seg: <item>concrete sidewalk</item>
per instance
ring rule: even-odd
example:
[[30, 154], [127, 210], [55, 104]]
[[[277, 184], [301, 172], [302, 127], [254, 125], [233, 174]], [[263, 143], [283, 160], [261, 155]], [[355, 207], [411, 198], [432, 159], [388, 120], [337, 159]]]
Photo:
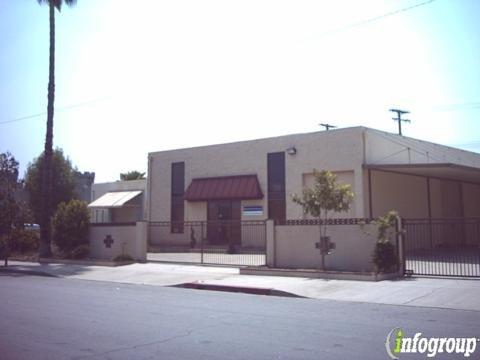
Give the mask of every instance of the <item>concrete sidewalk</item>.
[[[195, 283], [225, 286], [273, 289], [309, 298], [399, 305], [433, 307], [466, 310], [480, 311], [480, 281], [463, 279], [417, 278], [401, 280], [373, 282], [367, 282], [344, 280], [332, 280], [271, 276], [239, 275], [239, 268], [155, 263], [135, 264], [117, 267], [112, 267], [54, 264], [45, 264], [11, 261], [8, 269], [19, 272], [46, 274], [65, 278], [163, 286], [169, 286], [190, 283]], [[3, 272], [6, 268], [0, 267]]]

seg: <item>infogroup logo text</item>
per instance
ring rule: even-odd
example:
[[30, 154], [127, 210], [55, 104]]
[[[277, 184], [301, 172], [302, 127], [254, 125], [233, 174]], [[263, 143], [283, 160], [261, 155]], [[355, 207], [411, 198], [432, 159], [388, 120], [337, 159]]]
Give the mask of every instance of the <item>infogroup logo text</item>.
[[405, 332], [400, 328], [393, 328], [387, 336], [385, 344], [387, 352], [391, 359], [397, 360], [401, 354], [426, 354], [430, 359], [442, 353], [463, 355], [465, 358], [469, 358], [476, 350], [477, 344], [480, 340], [476, 337], [466, 338], [456, 338], [422, 337], [422, 333], [418, 332], [412, 337], [405, 336]]

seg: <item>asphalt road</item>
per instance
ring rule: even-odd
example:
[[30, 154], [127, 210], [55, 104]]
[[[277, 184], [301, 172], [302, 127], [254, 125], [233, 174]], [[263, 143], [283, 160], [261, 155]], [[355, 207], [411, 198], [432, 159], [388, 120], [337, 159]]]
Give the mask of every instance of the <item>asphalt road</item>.
[[[253, 295], [173, 288], [21, 275], [0, 273], [0, 359], [222, 359], [388, 359], [385, 348], [385, 338], [393, 327], [399, 327], [411, 335], [420, 330], [425, 336], [454, 337], [480, 337], [480, 312], [320, 300]], [[469, 359], [480, 358], [480, 348]], [[427, 359], [402, 354], [401, 358]], [[442, 358], [465, 358], [459, 355]]]

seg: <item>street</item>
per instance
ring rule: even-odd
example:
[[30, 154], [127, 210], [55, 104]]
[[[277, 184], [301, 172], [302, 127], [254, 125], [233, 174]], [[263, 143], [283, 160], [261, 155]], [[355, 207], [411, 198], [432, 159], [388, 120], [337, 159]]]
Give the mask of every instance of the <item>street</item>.
[[[394, 327], [400, 327], [410, 334], [421, 331], [425, 336], [462, 337], [479, 337], [480, 312], [338, 301], [253, 295], [163, 287], [0, 273], [0, 314], [1, 324], [0, 339], [1, 359], [265, 359], [388, 359], [385, 347], [386, 336]], [[478, 350], [469, 358], [479, 358]], [[413, 358], [406, 353], [404, 358]]]

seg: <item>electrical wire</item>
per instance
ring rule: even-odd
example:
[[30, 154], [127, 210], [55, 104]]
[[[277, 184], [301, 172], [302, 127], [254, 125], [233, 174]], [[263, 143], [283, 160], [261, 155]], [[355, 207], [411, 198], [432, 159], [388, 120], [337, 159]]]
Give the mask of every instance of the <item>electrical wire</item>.
[[[102, 97], [104, 98], [99, 98], [88, 101], [70, 105], [61, 107], [55, 108], [55, 111], [61, 111], [68, 110], [73, 108], [80, 107], [92, 104], [93, 103], [103, 101], [107, 99], [108, 98]], [[9, 120], [3, 121], [0, 122], [0, 125], [6, 124], [10, 123], [29, 119], [46, 115], [48, 113], [46, 112], [41, 112], [43, 113], [39, 113], [31, 115], [21, 117]]]
[[357, 27], [369, 24], [370, 23], [378, 21], [382, 19], [408, 11], [413, 9], [433, 3], [433, 2], [437, 0], [430, 0], [407, 7], [403, 8], [374, 17], [357, 22], [334, 29], [328, 31], [321, 34], [320, 33], [320, 37], [324, 37], [336, 33], [341, 32]]

